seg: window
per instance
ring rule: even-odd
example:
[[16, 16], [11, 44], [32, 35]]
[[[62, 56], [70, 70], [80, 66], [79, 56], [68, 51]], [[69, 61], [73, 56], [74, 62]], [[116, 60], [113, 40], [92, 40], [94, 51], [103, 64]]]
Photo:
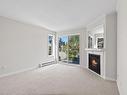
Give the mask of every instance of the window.
[[54, 55], [54, 36], [52, 35], [48, 35], [48, 55]]
[[79, 56], [80, 51], [79, 53], [80, 47], [80, 35], [78, 34], [74, 34], [70, 35], [65, 35], [59, 36], [59, 46], [58, 51], [59, 49], [58, 53], [59, 57], [58, 55], [59, 61], [65, 62], [64, 63], [79, 64], [80, 62], [80, 54]]

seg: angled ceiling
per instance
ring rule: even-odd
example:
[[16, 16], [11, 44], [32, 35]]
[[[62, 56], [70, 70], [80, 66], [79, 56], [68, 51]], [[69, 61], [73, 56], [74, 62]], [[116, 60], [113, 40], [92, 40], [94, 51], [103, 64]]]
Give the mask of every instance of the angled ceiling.
[[83, 27], [90, 21], [97, 17], [98, 16], [114, 11], [115, 11], [116, 1], [117, 0], [0, 0], [0, 16], [4, 16], [16, 20], [32, 24], [41, 26], [50, 30], [55, 31], [61, 31]]

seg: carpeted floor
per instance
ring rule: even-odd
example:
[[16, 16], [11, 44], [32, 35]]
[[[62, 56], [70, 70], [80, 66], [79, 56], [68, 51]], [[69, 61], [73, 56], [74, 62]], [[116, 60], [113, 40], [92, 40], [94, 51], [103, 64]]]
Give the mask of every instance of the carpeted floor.
[[72, 66], [60, 64], [55, 64], [53, 65], [47, 66], [36, 70], [25, 72], [11, 76], [0, 78], [0, 95], [119, 95], [118, 92], [116, 82], [113, 82], [104, 80], [96, 75], [92, 73], [87, 70], [81, 68], [77, 66]]

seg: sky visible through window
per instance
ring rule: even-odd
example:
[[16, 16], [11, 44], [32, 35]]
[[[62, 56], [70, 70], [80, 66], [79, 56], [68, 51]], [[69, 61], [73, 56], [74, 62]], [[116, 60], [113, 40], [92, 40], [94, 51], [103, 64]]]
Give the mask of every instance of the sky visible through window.
[[63, 36], [59, 37], [61, 38], [63, 42], [67, 43], [68, 41], [68, 36]]
[[53, 43], [52, 42], [52, 38], [54, 37], [50, 36], [49, 37], [49, 44]]

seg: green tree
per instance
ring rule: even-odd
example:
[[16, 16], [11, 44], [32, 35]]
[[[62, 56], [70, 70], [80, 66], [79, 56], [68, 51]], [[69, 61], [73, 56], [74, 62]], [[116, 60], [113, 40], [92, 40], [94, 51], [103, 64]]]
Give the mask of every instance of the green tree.
[[70, 36], [69, 39], [69, 44], [68, 42], [69, 50], [69, 60], [70, 60], [74, 61], [77, 56], [78, 56], [79, 52], [79, 36], [77, 35], [75, 36]]

